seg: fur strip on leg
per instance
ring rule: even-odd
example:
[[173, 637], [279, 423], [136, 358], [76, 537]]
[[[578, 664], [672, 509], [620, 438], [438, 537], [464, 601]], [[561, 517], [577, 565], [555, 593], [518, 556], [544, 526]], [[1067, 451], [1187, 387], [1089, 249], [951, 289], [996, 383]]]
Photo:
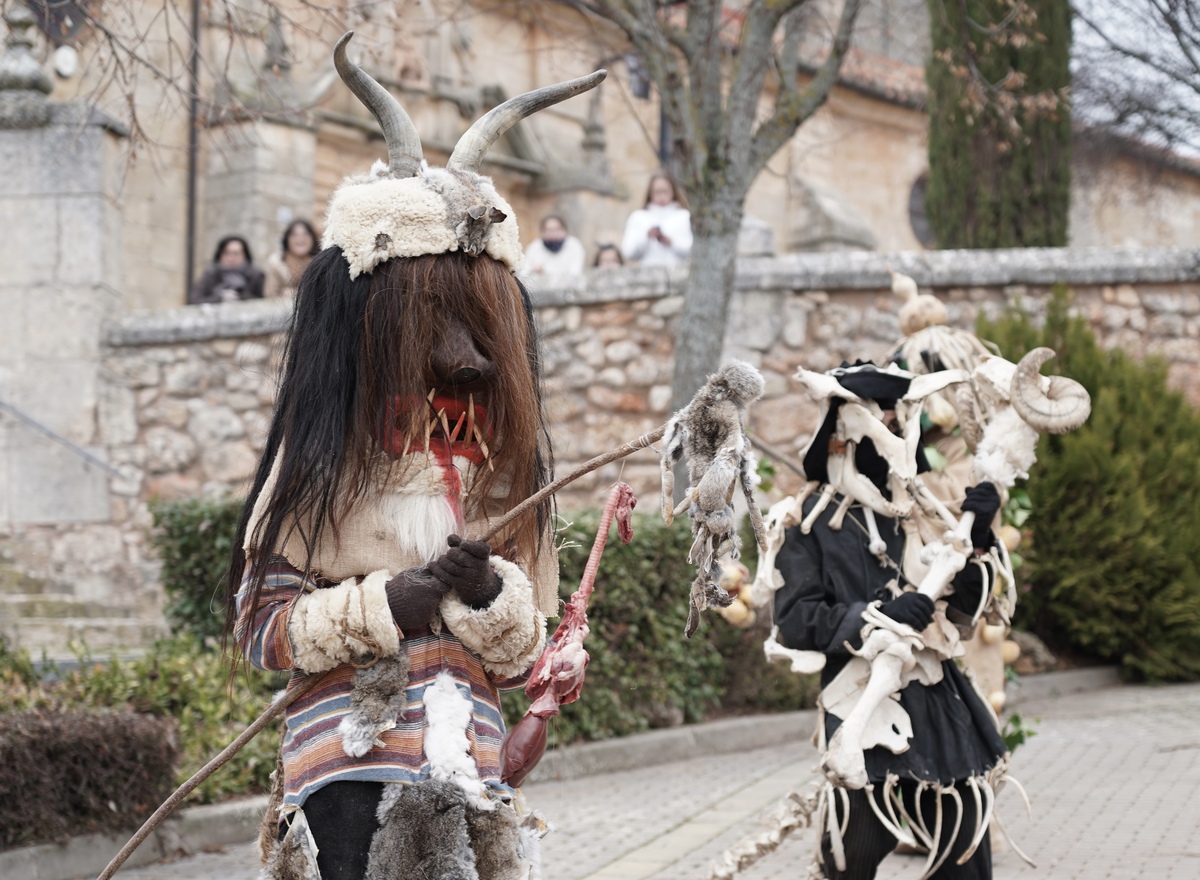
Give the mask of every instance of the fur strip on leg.
[[500, 557], [494, 556], [490, 559], [492, 568], [502, 581], [502, 591], [488, 607], [481, 609], [472, 608], [450, 594], [441, 603], [442, 620], [469, 650], [478, 655], [489, 672], [500, 677], [515, 677], [530, 668], [541, 653], [545, 640], [545, 616], [534, 606], [532, 585], [520, 567]]
[[462, 790], [452, 783], [431, 780], [411, 785], [388, 784], [378, 812], [380, 827], [371, 841], [366, 880], [396, 880], [400, 878], [434, 878], [438, 880], [479, 880], [466, 817], [467, 799]]
[[263, 867], [261, 876], [267, 880], [321, 880], [317, 862], [318, 849], [302, 809], [296, 809], [291, 817], [288, 832], [276, 846]]
[[385, 658], [373, 665], [356, 671], [350, 698], [352, 709], [339, 724], [338, 731], [342, 739], [343, 750], [351, 757], [361, 757], [375, 747], [383, 744], [379, 737], [384, 731], [394, 728], [407, 708], [406, 689], [408, 684], [409, 662], [407, 654], [402, 651], [393, 658]]
[[308, 673], [323, 672], [346, 663], [362, 664], [366, 660], [396, 655], [400, 648], [399, 632], [394, 624], [385, 589], [390, 576], [386, 570], [378, 570], [361, 579], [350, 578], [335, 586], [304, 594], [296, 600], [289, 617], [287, 628], [296, 667]]

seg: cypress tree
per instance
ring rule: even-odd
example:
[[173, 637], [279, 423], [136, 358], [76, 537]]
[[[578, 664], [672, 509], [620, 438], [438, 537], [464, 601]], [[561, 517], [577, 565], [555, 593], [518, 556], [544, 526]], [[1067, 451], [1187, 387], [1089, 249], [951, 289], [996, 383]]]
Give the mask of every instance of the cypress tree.
[[1071, 127], [1068, 97], [1069, 84], [1070, 16], [1068, 0], [929, 0], [933, 51], [927, 70], [930, 120], [928, 185], [925, 206], [940, 248], [991, 248], [1036, 246], [1066, 246], [1069, 203]]

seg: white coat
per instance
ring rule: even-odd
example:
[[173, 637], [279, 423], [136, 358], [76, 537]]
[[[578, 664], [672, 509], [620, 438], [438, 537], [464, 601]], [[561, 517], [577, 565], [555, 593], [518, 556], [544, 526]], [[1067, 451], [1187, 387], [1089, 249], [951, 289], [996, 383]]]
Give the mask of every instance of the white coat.
[[[693, 241], [689, 211], [674, 202], [664, 206], [651, 204], [632, 213], [626, 223], [621, 250], [626, 259], [650, 266], [671, 266], [684, 264], [688, 261]], [[656, 226], [671, 242], [670, 247], [649, 236], [649, 231]]]

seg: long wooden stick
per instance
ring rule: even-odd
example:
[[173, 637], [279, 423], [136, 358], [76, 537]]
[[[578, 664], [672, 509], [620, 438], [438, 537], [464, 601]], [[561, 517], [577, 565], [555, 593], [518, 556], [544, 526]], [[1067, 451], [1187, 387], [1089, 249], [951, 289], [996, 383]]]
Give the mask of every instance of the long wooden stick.
[[140, 845], [167, 816], [200, 784], [228, 761], [275, 718], [300, 697], [312, 690], [323, 676], [312, 675], [296, 684], [293, 688], [271, 703], [259, 717], [228, 746], [181, 785], [176, 790], [144, 823], [99, 875], [98, 880], [109, 880]]
[[490, 541], [496, 534], [513, 521], [533, 508], [547, 497], [568, 484], [604, 465], [625, 457], [640, 449], [646, 448], [663, 437], [667, 426], [663, 424], [657, 428], [626, 444], [588, 460], [567, 474], [549, 484], [514, 507], [497, 521], [484, 536], [483, 540]]
[[[302, 681], [269, 706], [241, 735], [178, 788], [146, 821], [100, 874], [97, 880], [109, 880], [156, 827], [201, 783], [227, 762], [287, 707], [314, 687], [321, 676], [314, 676]], [[520, 503], [498, 520], [482, 539], [489, 540], [512, 521], [532, 509], [545, 498], [564, 486], [610, 462], [618, 460], [661, 439], [667, 429], [665, 424], [629, 443], [589, 460]]]

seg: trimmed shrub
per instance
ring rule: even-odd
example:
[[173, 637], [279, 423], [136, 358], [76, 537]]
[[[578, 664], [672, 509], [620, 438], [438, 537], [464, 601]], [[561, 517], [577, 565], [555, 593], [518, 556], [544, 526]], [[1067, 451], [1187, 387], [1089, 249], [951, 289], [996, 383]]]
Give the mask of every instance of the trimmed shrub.
[[126, 711], [97, 713], [42, 711], [0, 715], [0, 848], [63, 839], [73, 834], [130, 829], [142, 821], [171, 793], [177, 749], [174, 720]]
[[[0, 713], [38, 712], [57, 713], [128, 711], [174, 721], [178, 726], [178, 785], [229, 743], [262, 712], [275, 690], [286, 685], [286, 676], [267, 674], [242, 666], [235, 681], [229, 682], [229, 660], [222, 653], [187, 636], [159, 643], [145, 656], [135, 660], [98, 662], [84, 657], [76, 670], [54, 670], [55, 680], [42, 681], [22, 674], [22, 664], [29, 659], [21, 653], [0, 653]], [[230, 795], [266, 792], [278, 745], [278, 734], [270, 729], [260, 734], [231, 762], [203, 783], [188, 799], [193, 802], [213, 802]]]
[[174, 630], [190, 633], [200, 638], [219, 637], [224, 628], [223, 586], [243, 501], [229, 498], [198, 499], [151, 503], [154, 529], [149, 540], [162, 563], [161, 579], [167, 596], [165, 613]]
[[994, 323], [980, 321], [979, 336], [995, 341], [1008, 358], [1015, 361], [1034, 346], [1047, 345], [1059, 353], [1053, 369], [1080, 381], [1092, 395], [1093, 411], [1087, 424], [1069, 435], [1043, 437], [1028, 484], [1032, 512], [1027, 523], [1035, 536], [1023, 572], [1030, 586], [1020, 601], [1016, 625], [1039, 634], [1052, 648], [1067, 648], [1101, 661], [1119, 663], [1128, 677], [1152, 680], [1193, 680], [1200, 675], [1200, 548], [1195, 537], [1200, 531], [1200, 416], [1178, 392], [1167, 389], [1165, 365], [1156, 358], [1139, 365], [1120, 350], [1101, 351], [1085, 321], [1069, 314], [1067, 290], [1059, 287], [1050, 303], [1044, 327], [1036, 328], [1024, 315], [1013, 312]]

